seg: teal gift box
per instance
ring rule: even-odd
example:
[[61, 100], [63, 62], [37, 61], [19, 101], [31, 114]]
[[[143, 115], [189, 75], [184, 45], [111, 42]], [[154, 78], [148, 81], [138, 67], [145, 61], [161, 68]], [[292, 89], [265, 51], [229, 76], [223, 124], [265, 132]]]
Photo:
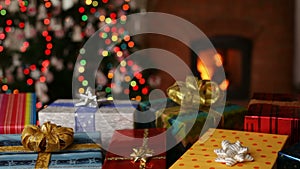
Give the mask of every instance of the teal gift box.
[[[216, 107], [214, 111], [210, 112], [215, 112], [212, 116], [208, 116], [208, 111], [203, 110], [199, 110], [197, 115], [188, 112], [178, 106], [173, 106], [169, 107], [159, 110], [155, 113], [156, 115], [156, 127], [161, 128], [171, 128], [172, 132], [176, 139], [182, 141], [183, 145], [187, 147], [191, 146], [194, 142], [198, 140], [202, 130], [205, 131], [211, 127], [216, 127], [222, 129], [243, 130], [244, 124], [244, 117], [248, 110], [245, 107], [234, 104], [226, 104], [224, 109], [220, 107]], [[209, 125], [204, 125], [206, 123]]]
[[[67, 149], [56, 152], [51, 153], [50, 159], [48, 165], [49, 168], [101, 168], [103, 160], [103, 153], [101, 147], [101, 137], [99, 132], [91, 132], [89, 133], [75, 133], [73, 142]], [[10, 169], [12, 168], [17, 169], [34, 168], [39, 155], [37, 152], [29, 151], [25, 151], [21, 143], [21, 134], [2, 134], [0, 137], [0, 169], [5, 168]]]

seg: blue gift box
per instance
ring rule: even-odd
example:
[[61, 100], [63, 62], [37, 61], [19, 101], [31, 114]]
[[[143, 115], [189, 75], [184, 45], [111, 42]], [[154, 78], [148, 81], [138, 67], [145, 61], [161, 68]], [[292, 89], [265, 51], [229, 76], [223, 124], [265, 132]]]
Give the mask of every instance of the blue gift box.
[[[68, 148], [59, 152], [51, 153], [51, 158], [49, 162], [49, 168], [102, 168], [103, 156], [101, 147], [98, 148], [87, 148], [87, 147], [77, 150], [68, 150]], [[5, 151], [1, 150], [9, 146], [22, 146], [21, 141], [21, 135], [17, 134], [8, 134], [4, 135], [0, 135], [0, 168], [34, 168], [36, 160], [38, 157], [38, 153], [30, 151], [23, 151], [19, 152], [11, 151]], [[89, 133], [74, 133], [74, 140], [72, 144], [86, 144], [88, 143], [101, 145], [101, 138], [99, 132], [93, 132]]]
[[277, 163], [277, 168], [280, 169], [299, 169], [300, 167], [300, 142], [278, 152]]

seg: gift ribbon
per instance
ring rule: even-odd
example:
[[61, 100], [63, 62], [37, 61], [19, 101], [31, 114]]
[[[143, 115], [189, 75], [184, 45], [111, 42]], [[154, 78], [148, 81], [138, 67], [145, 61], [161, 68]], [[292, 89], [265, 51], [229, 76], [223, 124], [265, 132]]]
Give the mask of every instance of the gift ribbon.
[[186, 77], [186, 82], [177, 81], [171, 86], [167, 89], [167, 93], [169, 98], [171, 99], [175, 102], [181, 105], [181, 106], [189, 108], [189, 107], [197, 105], [200, 105], [200, 107], [208, 107], [212, 104], [216, 103], [219, 99], [220, 100], [222, 96], [221, 91], [217, 83], [214, 82], [209, 80], [198, 80], [197, 78], [190, 76]]
[[54, 152], [56, 152], [64, 149], [70, 145], [73, 141], [73, 137], [74, 133], [72, 128], [62, 127], [55, 124], [51, 124], [50, 122], [45, 122], [41, 127], [30, 125], [26, 126], [22, 132], [21, 141], [25, 149], [28, 149], [32, 151], [39, 152], [37, 161], [36, 162], [35, 168], [47, 168], [50, 160], [51, 154], [49, 153]]
[[141, 161], [140, 162], [139, 169], [145, 169], [148, 158], [155, 159], [166, 159], [166, 157], [164, 156], [159, 156], [153, 157], [153, 155], [154, 151], [148, 147], [148, 138], [149, 130], [147, 129], [144, 130], [143, 142], [141, 147], [137, 148], [133, 148], [133, 153], [130, 154], [131, 158], [125, 157], [111, 157], [104, 159], [107, 160], [133, 160], [133, 162]]
[[[98, 109], [93, 107], [87, 107], [79, 106], [75, 113], [75, 131], [77, 132], [94, 131], [95, 129], [95, 113], [96, 113]], [[70, 108], [75, 107], [74, 103], [72, 102], [53, 102], [55, 103], [51, 103], [48, 107], [68, 107]], [[75, 111], [75, 108], [74, 109]]]
[[78, 103], [75, 104], [75, 106], [83, 106], [94, 107], [94, 108], [98, 107], [97, 98], [97, 96], [92, 93], [92, 88], [90, 87], [89, 86], [86, 90], [85, 94], [81, 94], [79, 95], [80, 99]]
[[215, 149], [214, 151], [217, 155], [218, 157], [214, 160], [217, 162], [225, 163], [228, 166], [232, 166], [236, 164], [238, 162], [252, 161], [255, 159], [249, 154], [248, 153], [248, 147], [243, 147], [239, 141], [234, 142], [236, 143], [231, 143], [227, 140], [223, 140], [221, 144], [222, 148], [220, 149]]
[[133, 151], [135, 151], [131, 154], [129, 155], [132, 156], [134, 158], [133, 162], [140, 161], [140, 169], [144, 169], [146, 167], [146, 163], [148, 158], [153, 156], [154, 151], [152, 149], [148, 148], [148, 136], [149, 132], [148, 129], [145, 129], [144, 131], [143, 142], [142, 146], [138, 148], [133, 148]]
[[[36, 162], [35, 168], [40, 168], [47, 169], [51, 158], [51, 153], [39, 152], [38, 155]], [[72, 144], [64, 150], [71, 151], [72, 151], [84, 149], [97, 149], [101, 148], [101, 146], [97, 144], [86, 143], [82, 144]], [[23, 147], [25, 146], [3, 146], [1, 147], [0, 148], [0, 152], [34, 152], [26, 148]]]
[[55, 124], [51, 124], [50, 122], [45, 122], [41, 127], [30, 125], [26, 126], [22, 132], [21, 141], [23, 146], [6, 146], [0, 147], [0, 152], [38, 152], [38, 156], [36, 161], [35, 168], [48, 168], [49, 163], [51, 156], [51, 152], [57, 152], [61, 150], [77, 150], [87, 148], [95, 149], [101, 147], [96, 144], [72, 144], [73, 140], [73, 135], [74, 133], [72, 128], [62, 127]]
[[50, 122], [45, 122], [41, 127], [30, 125], [26, 126], [23, 130], [21, 138], [22, 145], [26, 148], [33, 151], [38, 152], [56, 152], [64, 149], [70, 145], [73, 141], [73, 137], [74, 133], [72, 128], [62, 127], [55, 124], [51, 124]]

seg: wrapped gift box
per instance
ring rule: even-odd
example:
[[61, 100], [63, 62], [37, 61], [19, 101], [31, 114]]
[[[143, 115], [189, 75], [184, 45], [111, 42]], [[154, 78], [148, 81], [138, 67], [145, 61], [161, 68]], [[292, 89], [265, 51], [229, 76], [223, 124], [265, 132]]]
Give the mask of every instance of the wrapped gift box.
[[300, 95], [296, 94], [278, 93], [254, 93], [248, 105], [249, 109], [253, 109], [252, 106], [256, 106], [260, 104], [265, 104], [281, 106], [299, 107], [300, 105]]
[[277, 168], [280, 169], [293, 169], [300, 168], [300, 143], [296, 143], [298, 144], [294, 144], [294, 145], [280, 151], [279, 150], [277, 161]]
[[[201, 130], [206, 131], [210, 127], [214, 127], [218, 126], [218, 128], [229, 129], [242, 130], [244, 126], [244, 117], [247, 111], [247, 109], [241, 106], [233, 104], [227, 104], [224, 109], [223, 116], [220, 121], [216, 120], [212, 117], [208, 117], [208, 113], [204, 111], [199, 111], [197, 117], [193, 114], [186, 112], [181, 112], [181, 116], [179, 120], [178, 115], [180, 112], [180, 106], [170, 107], [156, 112], [157, 118], [156, 122], [156, 126], [166, 128], [172, 127], [172, 131], [177, 140], [182, 140], [183, 145], [187, 147], [197, 141], [200, 134]], [[203, 128], [205, 122], [211, 125], [207, 125], [208, 128]], [[216, 111], [221, 112], [221, 109]], [[190, 131], [187, 130], [190, 129]]]
[[[164, 108], [165, 108], [177, 106], [179, 105], [171, 100], [172, 99], [166, 98], [162, 98], [160, 99], [156, 99], [140, 102], [138, 105], [137, 110], [134, 115], [135, 121], [134, 126], [135, 124], [135, 128], [151, 128], [156, 127], [155, 122], [156, 117], [155, 112], [156, 112]], [[150, 121], [149, 122], [145, 123], [146, 121]], [[153, 119], [151, 121], [148, 119]]]
[[[184, 153], [182, 157], [171, 166], [170, 169], [200, 168], [207, 169], [212, 169], [210, 168], [219, 169], [229, 168], [232, 169], [238, 168], [255, 169], [271, 169], [274, 165], [276, 161], [277, 154], [283, 147], [288, 136], [286, 135], [267, 134], [261, 133], [238, 131], [234, 130], [214, 129], [209, 129], [193, 146]], [[218, 156], [214, 152], [215, 149], [219, 149], [221, 146], [221, 142], [226, 139], [231, 142], [236, 142], [238, 139], [242, 144], [242, 145], [249, 148], [249, 154], [254, 157], [254, 161], [252, 162], [237, 163], [236, 165], [230, 167], [225, 164], [221, 163], [215, 162], [215, 158]]]
[[285, 134], [290, 136], [289, 139], [288, 144], [293, 144], [300, 141], [299, 133], [300, 131], [300, 107], [294, 106], [290, 106], [292, 105], [287, 106], [272, 104], [262, 103], [257, 104], [251, 104], [248, 109], [247, 115], [245, 116], [244, 125], [244, 130], [247, 131], [261, 132], [265, 133], [280, 134]]
[[20, 93], [18, 94], [0, 94], [0, 134], [20, 134], [22, 131], [25, 125], [32, 124], [36, 124], [36, 109], [35, 105], [36, 101], [36, 95], [33, 93]]
[[114, 101], [117, 106], [116, 106], [111, 102], [107, 102], [106, 104], [102, 104], [100, 108], [86, 107], [75, 107], [76, 100], [66, 99], [59, 99], [54, 102], [44, 109], [38, 112], [39, 120], [41, 124], [45, 122], [50, 121], [55, 124], [73, 128], [76, 132], [88, 131], [86, 132], [95, 131], [101, 131], [103, 143], [103, 147], [107, 147], [111, 138], [115, 129], [133, 129], [133, 116], [136, 104], [135, 102], [129, 101], [121, 101], [123, 100]]
[[42, 124], [48, 121], [49, 121], [58, 125], [63, 125], [61, 126], [69, 127], [74, 129], [74, 131], [77, 131], [75, 125], [75, 112], [77, 111], [78, 107], [75, 107], [75, 100], [67, 99], [60, 99], [55, 101], [43, 109], [38, 112], [39, 123]]
[[296, 94], [282, 93], [268, 93], [256, 92], [254, 93], [253, 94], [252, 99], [260, 100], [273, 101], [282, 101], [289, 102], [296, 101], [300, 101], [300, 95]]
[[[49, 162], [49, 168], [87, 168], [92, 167], [97, 168], [101, 168], [103, 159], [101, 146], [100, 148], [101, 141], [100, 132], [94, 132], [92, 133], [75, 133], [73, 143], [66, 149], [59, 152], [51, 153], [51, 158]], [[34, 168], [36, 161], [38, 157], [38, 153], [27, 150], [24, 149], [21, 143], [21, 135], [17, 134], [7, 134], [3, 135], [0, 135], [0, 168]], [[88, 145], [94, 145], [92, 147]]]
[[[153, 156], [148, 159], [146, 164], [146, 168], [159, 169], [166, 169], [166, 144], [165, 129], [155, 128], [151, 129], [146, 129], [124, 130], [116, 130], [110, 143], [108, 151], [106, 154], [105, 160], [103, 165], [103, 169], [121, 168], [124, 169], [139, 169], [140, 161], [134, 162], [134, 157], [130, 156], [133, 152], [133, 148], [137, 148], [142, 146], [147, 138], [147, 147], [153, 151]], [[145, 136], [145, 133], [149, 133]], [[155, 135], [158, 138], [154, 138]]]

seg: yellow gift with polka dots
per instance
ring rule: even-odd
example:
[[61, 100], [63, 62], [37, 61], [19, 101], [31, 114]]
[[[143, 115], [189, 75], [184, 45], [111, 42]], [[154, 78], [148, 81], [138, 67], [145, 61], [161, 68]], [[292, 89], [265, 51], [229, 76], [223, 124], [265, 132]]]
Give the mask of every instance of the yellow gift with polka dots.
[[[198, 141], [177, 160], [169, 169], [225, 169], [233, 169], [241, 168], [245, 169], [272, 169], [275, 164], [277, 156], [278, 151], [282, 149], [288, 137], [287, 135], [281, 135], [250, 132], [230, 130], [218, 129], [209, 129], [204, 135], [200, 137]], [[224, 163], [214, 162], [217, 156], [214, 152], [215, 149], [221, 149], [221, 141], [226, 140], [233, 143], [239, 140], [243, 146], [248, 148], [248, 152], [254, 159], [254, 161], [248, 162], [239, 162], [232, 166], [228, 166]]]

